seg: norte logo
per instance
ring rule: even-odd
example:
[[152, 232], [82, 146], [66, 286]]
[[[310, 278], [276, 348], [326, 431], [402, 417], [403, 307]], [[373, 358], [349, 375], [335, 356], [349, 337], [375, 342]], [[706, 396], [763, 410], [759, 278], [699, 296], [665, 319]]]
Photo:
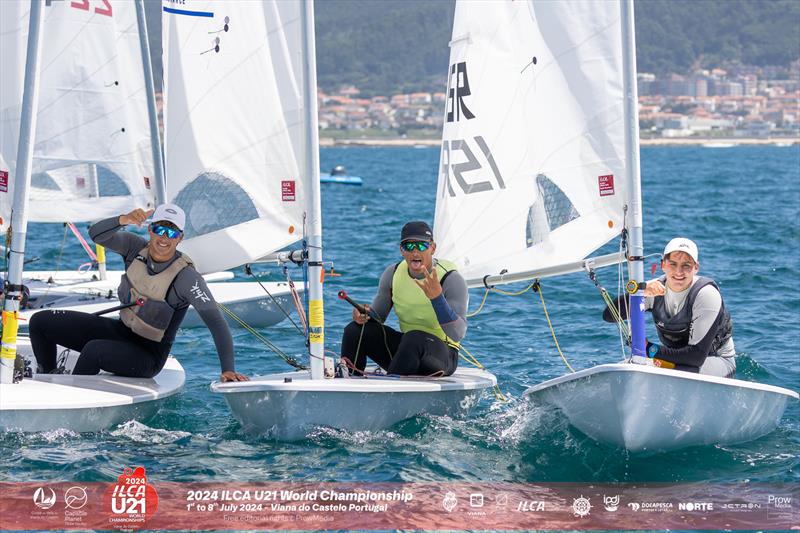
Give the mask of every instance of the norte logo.
[[678, 505], [678, 510], [683, 511], [714, 511], [713, 503], [709, 502], [679, 502]]
[[117, 483], [113, 485], [105, 492], [105, 509], [111, 513], [109, 520], [111, 526], [120, 529], [130, 529], [131, 525], [142, 524], [156, 512], [158, 505], [158, 497], [153, 485], [148, 485], [144, 467], [138, 467], [134, 469], [126, 468], [118, 478]]

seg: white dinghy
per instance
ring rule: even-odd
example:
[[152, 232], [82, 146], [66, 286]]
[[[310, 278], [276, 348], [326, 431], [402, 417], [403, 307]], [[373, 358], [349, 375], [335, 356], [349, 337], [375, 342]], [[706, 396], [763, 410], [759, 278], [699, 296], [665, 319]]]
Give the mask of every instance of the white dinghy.
[[[106, 10], [86, 11], [75, 5], [48, 5], [44, 23], [39, 99], [28, 208], [28, 221], [51, 223], [84, 223], [119, 215], [137, 207], [151, 207], [167, 199], [149, 55], [140, 42], [134, 3], [113, 1]], [[99, 246], [96, 254], [83, 238], [79, 238], [99, 270], [84, 273], [73, 270], [54, 272], [26, 272], [23, 282], [32, 295], [24, 316], [44, 307], [93, 312], [83, 306], [113, 295], [111, 306], [118, 305], [116, 291], [122, 271], [106, 271], [105, 251]], [[0, 171], [14, 173], [22, 91], [21, 76], [8, 76], [9, 70], [21, 75], [22, 66], [15, 54], [24, 50], [26, 34], [22, 16], [28, 10], [24, 2], [13, 2], [18, 6], [6, 6], [3, 28], [3, 63], [8, 69], [2, 80], [2, 131], [0, 135]], [[291, 301], [287, 284], [263, 283], [270, 295], [257, 283], [219, 283], [210, 289], [216, 300], [254, 327], [270, 326], [286, 318], [271, 298], [278, 300], [288, 311]], [[5, 193], [0, 185], [0, 230], [7, 230], [14, 182], [9, 182]], [[207, 281], [224, 282], [233, 277], [233, 273], [204, 271]], [[183, 327], [201, 326], [202, 321], [191, 306]], [[228, 320], [231, 325], [240, 326], [235, 320]]]
[[[13, 173], [14, 186], [10, 225], [12, 229], [7, 290], [4, 296], [2, 343], [0, 354], [0, 428], [4, 431], [44, 431], [61, 428], [79, 432], [103, 430], [130, 419], [149, 417], [157, 410], [163, 400], [180, 391], [185, 381], [184, 370], [175, 359], [169, 358], [163, 370], [153, 379], [127, 378], [106, 374], [91, 376], [77, 376], [61, 374], [38, 375], [17, 381], [15, 362], [18, 356], [32, 355], [29, 340], [17, 337], [27, 225], [28, 192], [31, 176], [37, 116], [39, 66], [45, 4], [39, 0], [31, 0], [29, 11], [20, 3], [4, 3], [0, 6], [2, 23], [28, 27], [27, 50], [16, 48], [9, 35], [15, 32], [0, 32], [6, 39], [2, 43], [4, 66], [8, 53], [18, 62], [25, 57], [24, 79], [19, 79], [22, 89], [21, 105], [16, 111], [19, 123], [18, 146]], [[108, 23], [112, 25], [118, 23], [130, 28], [138, 22], [141, 36], [146, 41], [144, 30], [143, 4], [117, 3], [114, 8], [118, 16]], [[61, 24], [85, 26], [85, 18], [90, 16], [64, 5], [48, 7], [61, 11], [51, 12], [47, 29], [59, 29]], [[4, 95], [2, 111], [14, 117], [14, 111], [7, 106]], [[3, 134], [2, 151], [10, 150], [9, 139]], [[3, 81], [10, 84], [7, 76]]]
[[[456, 5], [451, 57], [449, 95], [434, 229], [439, 253], [455, 261], [471, 287], [485, 287], [594, 269], [629, 260], [632, 314], [633, 350], [636, 355], [644, 354], [642, 207], [640, 182], [633, 10], [632, 1], [565, 0], [560, 2], [459, 0]], [[671, 449], [694, 445], [740, 442], [759, 437], [777, 427], [787, 404], [799, 395], [779, 387], [627, 363], [597, 366], [547, 381], [526, 391], [527, 399], [559, 406], [572, 425], [594, 439], [637, 451]], [[596, 250], [622, 233], [628, 237], [620, 253], [586, 259]]]
[[455, 417], [467, 414], [479, 401], [482, 391], [497, 384], [493, 374], [477, 369], [459, 369], [454, 375], [441, 378], [421, 378], [390, 376], [372, 376], [368, 378], [332, 379], [312, 379], [310, 372], [290, 372], [254, 378], [247, 382], [214, 383], [211, 390], [223, 394], [236, 418], [247, 432], [266, 434], [278, 440], [290, 441], [302, 439], [321, 426], [352, 431], [374, 431], [388, 428], [401, 421], [421, 415], [446, 415]]
[[[209, 1], [202, 4], [204, 13], [210, 14], [202, 21], [173, 9], [164, 14], [164, 50], [168, 50], [167, 104], [175, 96], [188, 96], [186, 108], [192, 110], [191, 116], [169, 118], [167, 132], [173, 120], [185, 130], [193, 119], [208, 149], [199, 153], [212, 158], [214, 150], [229, 149], [242, 153], [268, 151], [273, 166], [284, 164], [287, 168], [265, 183], [250, 200], [262, 203], [277, 194], [285, 214], [257, 222], [263, 224], [279, 222], [272, 232], [259, 233], [262, 247], [270, 235], [285, 235], [288, 222], [298, 229], [305, 227], [308, 273], [310, 370], [251, 378], [248, 382], [214, 383], [211, 390], [223, 394], [235, 416], [248, 431], [267, 434], [282, 440], [301, 439], [320, 426], [358, 430], [384, 429], [401, 420], [426, 413], [458, 415], [473, 406], [480, 392], [496, 384], [494, 376], [482, 370], [459, 370], [448, 378], [377, 377], [334, 378], [332, 358], [323, 355], [324, 325], [322, 294], [322, 250], [314, 41], [313, 3], [305, 0], [300, 2], [267, 1], [262, 3]], [[214, 179], [223, 184], [225, 175], [238, 183], [240, 175], [256, 175], [264, 160], [246, 161], [238, 157], [239, 167], [224, 175], [218, 168]], [[209, 58], [194, 53], [208, 45], [204, 36], [213, 29], [223, 28], [230, 20], [230, 31], [248, 38], [235, 40], [224, 34], [210, 45]], [[231, 243], [239, 247], [254, 230], [245, 227]], [[196, 138], [182, 132], [175, 143], [197, 142]], [[223, 118], [253, 119], [244, 123]], [[273, 251], [288, 243], [274, 242]], [[226, 163], [235, 160], [216, 157]], [[241, 139], [241, 129], [249, 133]], [[228, 254], [218, 254], [217, 262]], [[253, 260], [244, 255], [242, 262]]]
[[[94, 375], [40, 374], [16, 383], [0, 383], [0, 431], [40, 432], [58, 429], [67, 429], [74, 432], [97, 432], [130, 420], [146, 420], [156, 413], [164, 400], [181, 391], [185, 381], [185, 373], [178, 360], [170, 356], [161, 372], [153, 378], [127, 378], [105, 373]], [[21, 339], [17, 347], [20, 354], [26, 356], [32, 353], [29, 342]]]
[[557, 406], [568, 418], [573, 426], [596, 440], [617, 445], [632, 451], [663, 451], [698, 445], [731, 444], [749, 441], [770, 433], [778, 426], [789, 401], [798, 400], [798, 393], [777, 386], [626, 363], [601, 365], [556, 378], [530, 388], [524, 394], [535, 402], [545, 402]]

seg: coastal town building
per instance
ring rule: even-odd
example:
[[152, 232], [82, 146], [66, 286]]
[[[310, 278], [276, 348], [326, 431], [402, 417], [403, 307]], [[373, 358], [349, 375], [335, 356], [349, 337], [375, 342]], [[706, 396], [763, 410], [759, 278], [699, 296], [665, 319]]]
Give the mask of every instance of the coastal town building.
[[[800, 59], [787, 68], [775, 67], [760, 67], [736, 64], [710, 69], [699, 69], [687, 75], [642, 73], [638, 75], [640, 130], [643, 138], [712, 137], [780, 137], [797, 138], [800, 134]], [[363, 97], [357, 87], [350, 85], [331, 92], [319, 91], [319, 122], [323, 135], [343, 134], [424, 137], [435, 138], [441, 134], [446, 98], [443, 92], [419, 92]]]

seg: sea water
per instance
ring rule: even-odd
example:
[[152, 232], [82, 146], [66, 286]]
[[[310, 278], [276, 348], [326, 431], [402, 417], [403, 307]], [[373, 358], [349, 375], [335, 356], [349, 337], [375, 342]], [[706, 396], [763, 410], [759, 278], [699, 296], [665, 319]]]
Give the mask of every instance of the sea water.
[[[287, 444], [243, 434], [221, 395], [211, 394], [208, 384], [219, 376], [219, 365], [210, 334], [203, 328], [181, 330], [172, 351], [187, 370], [186, 390], [167, 401], [160, 414], [145, 423], [129, 422], [96, 434], [77, 434], [67, 429], [37, 434], [0, 435], [0, 481], [54, 480], [113, 482], [125, 466], [142, 465], [153, 479], [164, 481], [322, 481], [695, 482], [795, 482], [799, 481], [800, 405], [792, 401], [777, 431], [754, 441], [736, 445], [695, 447], [646, 457], [596, 443], [573, 428], [551, 408], [529, 408], [521, 399], [525, 388], [568, 371], [554, 346], [538, 296], [530, 292], [516, 298], [491, 294], [482, 312], [470, 320], [465, 345], [497, 378], [506, 403], [488, 393], [469, 419], [421, 416], [378, 432], [348, 432], [321, 428], [306, 440]], [[722, 150], [697, 147], [646, 147], [641, 150], [646, 254], [658, 254], [673, 235], [691, 237], [699, 246], [701, 273], [716, 279], [733, 318], [739, 378], [800, 390], [800, 296], [800, 147], [739, 146]], [[341, 276], [325, 280], [326, 347], [337, 352], [342, 331], [352, 315], [350, 307], [335, 297], [342, 288], [358, 301], [370, 302], [384, 267], [399, 260], [398, 240], [401, 225], [410, 219], [433, 219], [439, 151], [434, 148], [323, 148], [322, 169], [341, 164], [364, 179], [364, 186], [322, 185], [325, 258]], [[620, 359], [620, 345], [616, 327], [601, 320], [603, 305], [597, 290], [583, 273], [543, 281], [542, 288], [557, 338], [567, 360], [576, 370]], [[73, 269], [88, 259], [70, 236], [59, 261], [62, 225], [30, 224], [27, 255], [40, 257], [31, 269]], [[290, 369], [247, 332], [233, 329], [238, 371], [252, 376]], [[285, 351], [303, 360], [305, 343], [288, 320], [261, 332]], [[613, 291], [617, 284], [616, 268], [599, 270], [600, 281]], [[260, 270], [265, 279], [282, 280], [280, 271], [266, 267]], [[484, 292], [472, 290], [470, 310], [478, 307]], [[111, 268], [122, 268], [118, 256], [110, 252]], [[291, 276], [302, 279], [301, 270], [294, 268]], [[658, 261], [649, 257], [646, 271]]]

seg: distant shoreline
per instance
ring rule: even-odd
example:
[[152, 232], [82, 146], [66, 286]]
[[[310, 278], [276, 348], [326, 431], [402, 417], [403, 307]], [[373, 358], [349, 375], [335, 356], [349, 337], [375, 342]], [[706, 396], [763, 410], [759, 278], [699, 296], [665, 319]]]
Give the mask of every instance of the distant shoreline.
[[[725, 147], [729, 145], [785, 145], [785, 143], [800, 144], [800, 138], [657, 138], [653, 139], [640, 139], [640, 146], [665, 146], [710, 145], [710, 147]], [[344, 139], [325, 137], [320, 135], [320, 145], [325, 147], [338, 146], [401, 147], [437, 147], [441, 145], [441, 139], [384, 138], [358, 138]]]

